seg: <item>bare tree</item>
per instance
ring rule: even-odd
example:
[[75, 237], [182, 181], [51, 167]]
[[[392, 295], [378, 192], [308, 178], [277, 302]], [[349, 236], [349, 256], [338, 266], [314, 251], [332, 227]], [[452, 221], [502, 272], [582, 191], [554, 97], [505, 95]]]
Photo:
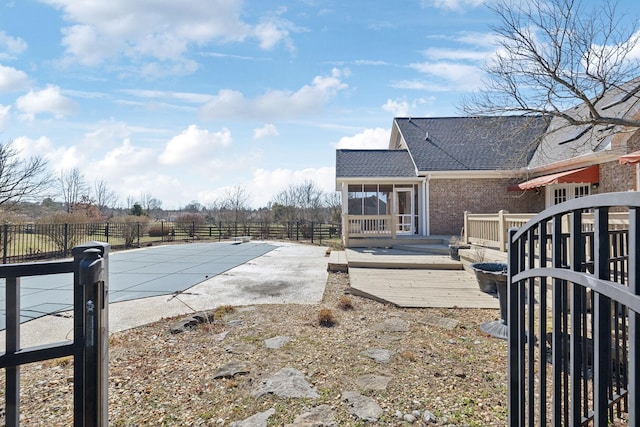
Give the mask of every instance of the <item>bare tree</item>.
[[[492, 115], [511, 114], [540, 115], [563, 118], [568, 126], [592, 125], [615, 125], [640, 128], [640, 120], [629, 115], [612, 114], [601, 101], [610, 90], [621, 90], [621, 98], [640, 98], [640, 58], [632, 52], [640, 46], [639, 21], [627, 14], [620, 13], [614, 0], [596, 2], [593, 9], [588, 10], [580, 0], [498, 0], [489, 6], [500, 19], [500, 24], [492, 28], [498, 37], [498, 47], [496, 57], [486, 65], [487, 80], [484, 89], [465, 100], [463, 108], [468, 115]], [[582, 103], [585, 108], [568, 109]]]
[[117, 202], [118, 197], [115, 191], [111, 190], [108, 186], [107, 182], [103, 180], [96, 180], [94, 183], [93, 193], [96, 204], [101, 211], [103, 211], [109, 208], [114, 208]]
[[73, 205], [80, 202], [84, 196], [88, 197], [88, 187], [86, 183], [84, 175], [80, 172], [78, 168], [74, 168], [69, 170], [62, 170], [58, 178], [58, 184], [60, 192], [62, 196], [65, 207], [67, 213], [72, 213]]
[[46, 161], [39, 157], [32, 157], [28, 159], [21, 159], [17, 150], [9, 143], [0, 143], [0, 207], [6, 210], [12, 208], [15, 204], [27, 199], [31, 199], [39, 197], [44, 191], [48, 189], [51, 182], [51, 175], [48, 173]]
[[243, 219], [243, 215], [248, 208], [249, 202], [251, 197], [250, 194], [245, 187], [237, 185], [230, 189], [227, 189], [218, 204], [223, 211], [225, 210], [230, 211], [233, 221], [238, 222]]
[[282, 221], [292, 221], [300, 219], [304, 220], [315, 221], [319, 220], [321, 211], [323, 207], [323, 199], [324, 193], [313, 180], [307, 180], [301, 184], [292, 184], [275, 195], [272, 200], [272, 205], [276, 219]]
[[144, 210], [146, 215], [148, 216], [154, 211], [161, 208], [163, 202], [156, 198], [149, 192], [143, 192], [140, 197], [140, 201], [141, 205]]

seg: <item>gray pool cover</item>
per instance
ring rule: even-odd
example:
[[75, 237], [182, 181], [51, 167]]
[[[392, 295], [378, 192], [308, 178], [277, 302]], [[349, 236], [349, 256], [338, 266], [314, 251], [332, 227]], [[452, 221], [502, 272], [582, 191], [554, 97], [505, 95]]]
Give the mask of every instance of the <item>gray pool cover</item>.
[[[109, 259], [109, 299], [110, 303], [161, 295], [167, 295], [184, 291], [201, 282], [265, 254], [277, 247], [266, 243], [228, 243], [224, 243], [196, 243], [159, 246], [120, 252], [111, 252]], [[44, 316], [71, 310], [73, 306], [73, 275], [69, 274], [22, 278], [20, 286], [21, 296], [21, 322]], [[5, 297], [5, 281], [0, 279], [0, 330], [4, 329], [6, 324]]]

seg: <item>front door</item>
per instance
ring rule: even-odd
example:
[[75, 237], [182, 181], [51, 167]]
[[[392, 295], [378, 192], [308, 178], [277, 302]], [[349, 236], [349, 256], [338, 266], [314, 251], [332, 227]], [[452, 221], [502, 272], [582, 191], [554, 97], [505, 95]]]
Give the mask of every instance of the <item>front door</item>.
[[412, 188], [394, 188], [395, 198], [396, 228], [396, 234], [413, 234], [414, 230], [413, 225], [413, 213], [414, 209], [413, 202], [414, 200]]

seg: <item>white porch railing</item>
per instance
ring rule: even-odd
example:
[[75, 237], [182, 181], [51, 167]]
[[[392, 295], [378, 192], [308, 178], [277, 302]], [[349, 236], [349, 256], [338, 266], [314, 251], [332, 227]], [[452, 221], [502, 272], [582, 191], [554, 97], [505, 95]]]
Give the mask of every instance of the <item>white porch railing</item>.
[[346, 246], [349, 238], [355, 238], [368, 237], [372, 238], [381, 237], [396, 238], [396, 224], [394, 215], [353, 215], [343, 214], [343, 233]]
[[[521, 227], [530, 219], [537, 215], [534, 213], [523, 213], [513, 214], [503, 210], [497, 213], [491, 214], [471, 214], [465, 211], [464, 218], [464, 242], [489, 247], [497, 248], [502, 251], [506, 252], [508, 245], [508, 229]], [[611, 212], [609, 215], [609, 229], [624, 229], [628, 228], [628, 214], [625, 212]], [[592, 227], [594, 220], [594, 215], [590, 213], [583, 214], [583, 225], [588, 228]], [[563, 232], [568, 232], [569, 228], [569, 216], [563, 217]]]

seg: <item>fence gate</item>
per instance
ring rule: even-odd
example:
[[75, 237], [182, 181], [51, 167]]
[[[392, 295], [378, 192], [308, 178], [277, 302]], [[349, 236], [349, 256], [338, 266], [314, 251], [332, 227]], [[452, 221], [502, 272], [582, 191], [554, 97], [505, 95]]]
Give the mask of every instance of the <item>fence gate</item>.
[[[0, 265], [0, 278], [4, 278], [6, 287], [6, 334], [5, 353], [0, 356], [0, 368], [4, 368], [6, 377], [5, 394], [5, 413], [7, 426], [18, 426], [20, 417], [20, 365], [68, 356], [73, 356], [74, 370], [74, 426], [108, 426], [108, 266], [109, 244], [97, 242], [90, 242], [73, 248], [73, 260], [68, 261]], [[73, 272], [74, 324], [74, 341], [29, 348], [21, 348], [20, 339], [20, 277], [49, 275]]]
[[[550, 425], [575, 426], [640, 425], [639, 413], [640, 409], [638, 358], [640, 298], [638, 281], [640, 248], [640, 192], [602, 194], [572, 200], [555, 206], [539, 214], [520, 229], [510, 229], [508, 310], [509, 382], [509, 425], [513, 427]], [[611, 212], [626, 212], [629, 218], [621, 223], [610, 218]]]

